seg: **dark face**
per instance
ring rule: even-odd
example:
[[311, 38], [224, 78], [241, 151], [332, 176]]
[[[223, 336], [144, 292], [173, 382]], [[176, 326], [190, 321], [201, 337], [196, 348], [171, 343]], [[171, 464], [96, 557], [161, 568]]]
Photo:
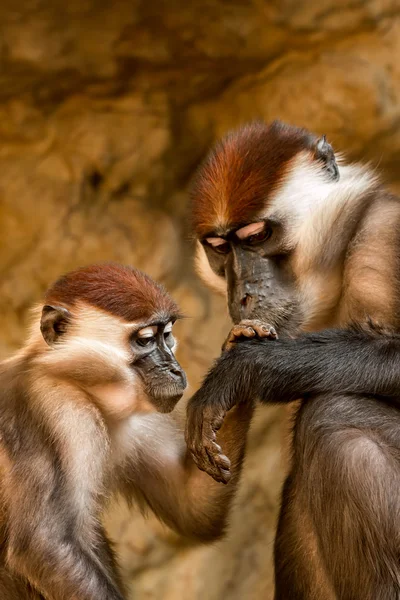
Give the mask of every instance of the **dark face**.
[[132, 367], [141, 378], [149, 398], [159, 412], [167, 413], [172, 411], [186, 389], [187, 384], [186, 375], [175, 358], [173, 351], [175, 346], [175, 342], [172, 332], [172, 322], [163, 322], [155, 324], [145, 325], [134, 333], [131, 338], [131, 346], [134, 356]]
[[[276, 121], [270, 124], [258, 122], [247, 125], [229, 133], [215, 145], [194, 178], [191, 189], [192, 211], [192, 225], [205, 251], [210, 266], [221, 281], [207, 276], [207, 269], [203, 269], [204, 279], [219, 289], [226, 286], [230, 314], [235, 324], [242, 319], [257, 318], [277, 327], [278, 332], [297, 330], [300, 324], [305, 323], [310, 315], [301, 314], [309, 309], [304, 297], [303, 283], [309, 273], [301, 273], [302, 292], [293, 271], [294, 245], [300, 241], [293, 234], [304, 221], [314, 203], [320, 205], [322, 187], [326, 182], [332, 190], [332, 183], [339, 181], [339, 171], [333, 150], [324, 137], [320, 138], [304, 129]], [[200, 259], [200, 270], [204, 266]]]
[[238, 323], [243, 319], [261, 319], [277, 327], [281, 332], [282, 328], [295, 329], [300, 321], [300, 312], [295, 281], [289, 262], [291, 251], [284, 243], [283, 226], [279, 223], [266, 220], [243, 225], [224, 232], [209, 234], [202, 241], [210, 266], [217, 275], [225, 279], [227, 288], [229, 312], [234, 323]]

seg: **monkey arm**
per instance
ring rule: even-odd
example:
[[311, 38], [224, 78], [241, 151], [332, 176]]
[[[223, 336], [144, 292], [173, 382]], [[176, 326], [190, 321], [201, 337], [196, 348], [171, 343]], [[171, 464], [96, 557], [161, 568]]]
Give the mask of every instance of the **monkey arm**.
[[[240, 376], [239, 389], [234, 394], [242, 394], [246, 397], [246, 390], [250, 390], [260, 398], [261, 402], [290, 402], [302, 396], [324, 393], [347, 393], [390, 397], [395, 401], [400, 400], [400, 336], [393, 334], [385, 334], [372, 329], [358, 329], [347, 330], [327, 330], [319, 333], [305, 334], [294, 340], [283, 340], [271, 343], [255, 340], [238, 345], [234, 350], [237, 369], [241, 363], [243, 372]], [[230, 355], [222, 358], [228, 363]], [[228, 405], [233, 401], [232, 397], [228, 400]]]
[[334, 392], [344, 393], [365, 394], [400, 398], [400, 336], [393, 334], [383, 334], [370, 330], [328, 330], [318, 333], [304, 334], [296, 339], [284, 339], [276, 341], [252, 339], [238, 342], [232, 350], [220, 357], [205, 379], [204, 384], [191, 400], [189, 404], [222, 405], [226, 412], [237, 403], [258, 396], [261, 402], [272, 403], [289, 403], [304, 395]]
[[257, 397], [264, 403], [287, 403], [307, 395], [326, 393], [347, 393], [390, 397], [395, 401], [400, 401], [400, 336], [380, 333], [372, 329], [330, 330], [312, 334], [304, 334], [295, 339], [284, 339], [276, 341], [254, 339], [238, 342], [234, 348], [220, 357], [207, 376], [202, 386], [188, 403], [187, 443], [198, 466], [214, 477], [215, 469], [220, 470], [220, 476], [224, 477], [220, 458], [221, 452], [216, 442], [216, 433], [227, 412], [237, 403], [253, 401]]
[[227, 417], [220, 430], [220, 439], [230, 458], [222, 457], [227, 476], [231, 475], [228, 485], [222, 485], [211, 479], [197, 468], [185, 444], [182, 428], [172, 416], [157, 413], [140, 418], [140, 422], [133, 432], [132, 440], [135, 445], [135, 463], [128, 464], [122, 477], [126, 482], [130, 480], [130, 489], [125, 491], [134, 495], [140, 501], [144, 501], [159, 518], [179, 533], [187, 537], [206, 542], [218, 539], [224, 532], [231, 503], [240, 477], [248, 432], [254, 405], [250, 404], [236, 407]]

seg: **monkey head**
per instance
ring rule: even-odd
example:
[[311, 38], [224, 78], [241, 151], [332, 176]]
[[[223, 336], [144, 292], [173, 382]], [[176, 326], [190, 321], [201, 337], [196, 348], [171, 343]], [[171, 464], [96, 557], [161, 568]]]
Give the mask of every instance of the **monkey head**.
[[269, 125], [254, 123], [229, 134], [213, 149], [195, 176], [191, 191], [193, 228], [198, 241], [198, 270], [209, 285], [226, 294], [231, 318], [235, 324], [244, 319], [262, 319], [277, 327], [279, 331], [307, 326], [329, 313], [336, 304], [340, 293], [340, 263], [345, 251], [345, 241], [351, 234], [360, 197], [366, 194], [372, 178], [363, 166], [338, 166], [333, 150], [324, 137], [319, 138], [305, 130], [275, 122]]
[[128, 412], [148, 409], [148, 403], [161, 412], [170, 412], [181, 397], [186, 387], [186, 377], [174, 355], [176, 343], [172, 333], [173, 324], [179, 316], [178, 308], [163, 288], [143, 273], [133, 268], [116, 264], [93, 265], [70, 273], [58, 280], [47, 292], [41, 314], [40, 328], [44, 343], [39, 362], [59, 376], [83, 387], [105, 411], [111, 414], [124, 416]]

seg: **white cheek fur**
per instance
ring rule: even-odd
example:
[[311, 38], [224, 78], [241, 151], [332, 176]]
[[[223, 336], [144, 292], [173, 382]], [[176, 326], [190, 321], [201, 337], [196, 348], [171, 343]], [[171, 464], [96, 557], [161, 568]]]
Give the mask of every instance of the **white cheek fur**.
[[318, 241], [321, 228], [326, 232], [333, 225], [341, 208], [358, 200], [376, 181], [376, 176], [367, 166], [357, 164], [344, 166], [339, 163], [340, 177], [339, 181], [329, 181], [320, 166], [315, 163], [310, 163], [309, 157], [300, 154], [293, 162], [283, 183], [273, 196], [264, 217], [273, 216], [283, 220], [287, 223], [288, 227], [289, 242], [293, 245], [306, 242], [308, 247], [316, 249], [319, 245]]

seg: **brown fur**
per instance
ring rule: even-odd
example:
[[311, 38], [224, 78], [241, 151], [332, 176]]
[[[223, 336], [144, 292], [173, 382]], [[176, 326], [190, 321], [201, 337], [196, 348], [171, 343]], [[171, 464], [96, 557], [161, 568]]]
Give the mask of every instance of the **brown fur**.
[[194, 180], [191, 193], [193, 209], [193, 228], [200, 239], [211, 233], [223, 233], [225, 229], [245, 224], [264, 209], [268, 200], [284, 178], [286, 170], [292, 158], [302, 150], [312, 149], [317, 138], [306, 131], [276, 121], [268, 126], [260, 122], [256, 122], [226, 136], [207, 157]]
[[128, 322], [141, 320], [147, 321], [158, 312], [164, 312], [170, 314], [173, 319], [178, 316], [178, 307], [161, 285], [150, 279], [147, 275], [132, 267], [112, 263], [110, 264], [94, 265], [77, 270], [62, 277], [51, 286], [47, 292], [45, 298], [45, 304], [65, 304], [72, 308], [77, 302], [82, 301], [94, 307], [99, 308]]

